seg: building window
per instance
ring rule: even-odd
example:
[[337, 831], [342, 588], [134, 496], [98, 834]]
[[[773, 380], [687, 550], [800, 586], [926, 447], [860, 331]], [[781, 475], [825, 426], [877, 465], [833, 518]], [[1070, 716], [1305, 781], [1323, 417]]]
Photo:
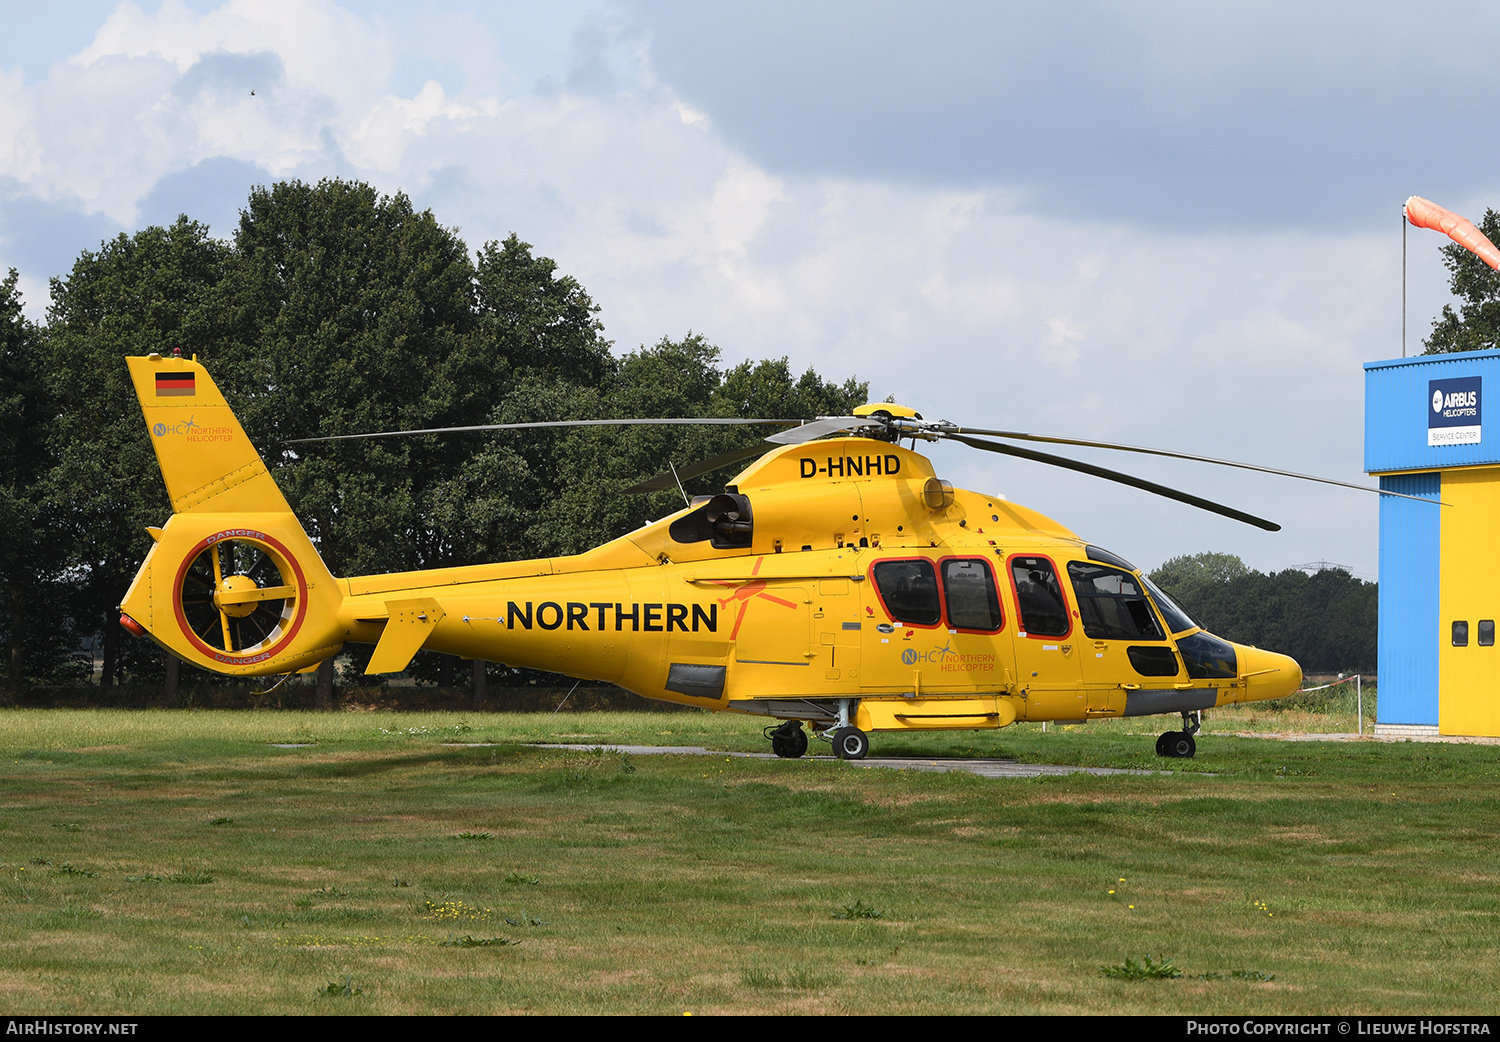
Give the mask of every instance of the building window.
[[1457, 647], [1465, 647], [1469, 644], [1468, 625], [1467, 620], [1456, 620], [1452, 622], [1451, 633], [1451, 638], [1452, 646]]
[[1477, 627], [1477, 642], [1479, 646], [1489, 647], [1495, 644], [1495, 628], [1494, 619], [1479, 620]]

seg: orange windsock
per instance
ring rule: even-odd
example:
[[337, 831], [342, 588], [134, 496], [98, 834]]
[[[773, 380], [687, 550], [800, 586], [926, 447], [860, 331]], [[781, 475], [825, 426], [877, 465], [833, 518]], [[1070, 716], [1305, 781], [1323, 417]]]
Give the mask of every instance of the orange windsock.
[[1493, 269], [1500, 270], [1500, 251], [1472, 222], [1441, 207], [1422, 197], [1410, 196], [1406, 202], [1404, 208], [1407, 220], [1414, 226], [1440, 231], [1464, 248], [1472, 252]]

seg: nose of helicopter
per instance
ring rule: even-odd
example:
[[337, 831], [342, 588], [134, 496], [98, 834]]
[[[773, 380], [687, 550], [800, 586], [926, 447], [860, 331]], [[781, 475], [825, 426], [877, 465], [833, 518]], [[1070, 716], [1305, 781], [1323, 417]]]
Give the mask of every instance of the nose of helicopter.
[[1239, 701], [1256, 701], [1281, 698], [1296, 692], [1301, 686], [1303, 674], [1300, 666], [1292, 657], [1249, 646], [1235, 644], [1240, 676], [1245, 678], [1246, 688]]

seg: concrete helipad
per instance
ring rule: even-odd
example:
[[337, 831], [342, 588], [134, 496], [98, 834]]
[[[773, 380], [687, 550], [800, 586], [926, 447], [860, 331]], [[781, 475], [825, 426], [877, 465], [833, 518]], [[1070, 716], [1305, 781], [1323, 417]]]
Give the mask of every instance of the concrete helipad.
[[1330, 741], [1335, 742], [1370, 742], [1397, 743], [1401, 742], [1494, 745], [1500, 744], [1500, 738], [1480, 736], [1463, 736], [1428, 734], [1404, 735], [1364, 733], [1278, 733], [1234, 732], [1236, 737], [1298, 742]]
[[[863, 760], [845, 762], [853, 766], [945, 773], [952, 771], [965, 771], [982, 777], [1005, 778], [1031, 778], [1045, 776], [1058, 776], [1081, 773], [1096, 775], [1146, 775], [1172, 773], [1145, 770], [1037, 764], [1023, 764], [1011, 759], [912, 758], [870, 757]], [[684, 755], [768, 759], [778, 759], [773, 753], [728, 752], [695, 746], [664, 746], [536, 744], [532, 747], [584, 751], [594, 749], [638, 755]], [[807, 756], [800, 759], [812, 761], [835, 761], [833, 756]]]

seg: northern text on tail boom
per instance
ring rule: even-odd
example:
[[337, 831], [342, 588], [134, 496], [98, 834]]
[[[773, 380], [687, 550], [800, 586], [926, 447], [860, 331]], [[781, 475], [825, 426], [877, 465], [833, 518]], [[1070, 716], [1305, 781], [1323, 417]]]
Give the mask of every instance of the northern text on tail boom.
[[[1202, 630], [1133, 566], [1035, 511], [997, 497], [953, 488], [937, 477], [928, 459], [895, 439], [948, 436], [985, 449], [994, 446], [953, 425], [925, 425], [912, 410], [881, 404], [779, 437], [722, 492], [577, 556], [380, 575], [336, 577], [329, 572], [206, 369], [195, 361], [154, 355], [127, 359], [173, 508], [121, 604], [122, 624], [192, 664], [227, 674], [264, 676], [310, 670], [351, 642], [375, 645], [369, 673], [401, 673], [420, 649], [613, 683], [651, 699], [765, 716], [775, 752], [798, 757], [808, 748], [806, 722], [844, 758], [863, 758], [872, 732], [1006, 727], [1013, 722], [1181, 714], [1184, 727], [1157, 740], [1162, 755], [1193, 755], [1196, 710], [1289, 695], [1301, 685], [1301, 668], [1289, 657], [1223, 640]], [[1229, 509], [1152, 485], [1149, 490], [1224, 513]], [[1101, 476], [1147, 486], [1107, 470]]]

